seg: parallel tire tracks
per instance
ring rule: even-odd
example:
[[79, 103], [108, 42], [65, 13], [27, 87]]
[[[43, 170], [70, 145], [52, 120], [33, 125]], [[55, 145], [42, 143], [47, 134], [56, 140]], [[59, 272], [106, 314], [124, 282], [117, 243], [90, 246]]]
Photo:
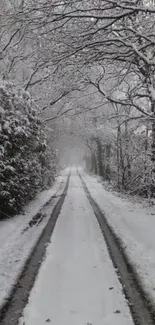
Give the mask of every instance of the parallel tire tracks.
[[0, 325], [17, 325], [18, 321], [22, 314], [22, 312], [28, 301], [29, 294], [33, 286], [34, 282], [39, 270], [40, 266], [45, 254], [47, 244], [50, 242], [51, 235], [55, 226], [57, 219], [59, 215], [67, 193], [69, 185], [70, 174], [69, 174], [64, 190], [60, 198], [52, 211], [51, 216], [48, 222], [40, 236], [35, 246], [25, 264], [21, 273], [18, 278], [16, 283], [13, 288], [8, 299], [0, 311]]
[[85, 192], [100, 226], [102, 232], [107, 245], [110, 257], [112, 261], [120, 282], [121, 282], [123, 291], [128, 303], [130, 309], [134, 324], [137, 325], [155, 325], [155, 317], [154, 308], [147, 298], [142, 286], [133, 267], [130, 262], [128, 257], [125, 252], [119, 240], [114, 232], [109, 225], [106, 218], [104, 214], [100, 208], [92, 197], [87, 187], [85, 182], [79, 172], [78, 173], [80, 178]]

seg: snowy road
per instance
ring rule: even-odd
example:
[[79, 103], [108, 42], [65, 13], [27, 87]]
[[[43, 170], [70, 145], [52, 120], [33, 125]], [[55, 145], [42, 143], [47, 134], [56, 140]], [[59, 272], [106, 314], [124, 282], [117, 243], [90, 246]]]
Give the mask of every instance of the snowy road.
[[20, 325], [41, 325], [49, 323], [56, 325], [86, 325], [90, 324], [95, 325], [117, 325], [132, 325], [133, 323], [127, 303], [122, 292], [122, 288], [109, 256], [105, 242], [97, 221], [89, 202], [83, 189], [80, 178], [76, 173], [72, 171], [68, 193], [64, 203], [53, 233], [50, 243], [47, 248], [45, 261], [42, 264], [34, 286], [31, 292], [28, 303], [19, 322]]
[[[0, 307], [7, 301], [14, 284], [17, 280], [19, 274], [23, 268], [26, 261], [47, 223], [51, 213], [52, 207], [58, 199], [57, 196], [62, 194], [66, 181], [67, 176], [65, 171], [62, 171], [59, 177], [58, 176], [53, 187], [48, 190], [45, 190], [38, 194], [35, 199], [30, 202], [25, 208], [24, 213], [5, 220], [5, 219], [0, 221]], [[33, 226], [29, 226], [31, 222], [39, 212], [43, 212], [44, 216], [43, 221]], [[50, 205], [45, 205], [52, 199]]]

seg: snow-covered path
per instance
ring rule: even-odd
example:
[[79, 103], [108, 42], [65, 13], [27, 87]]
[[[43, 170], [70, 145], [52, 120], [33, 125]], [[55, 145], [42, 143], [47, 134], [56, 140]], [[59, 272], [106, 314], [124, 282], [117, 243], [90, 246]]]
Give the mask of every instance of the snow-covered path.
[[[30, 202], [25, 208], [25, 213], [15, 216], [12, 218], [4, 220], [1, 220], [0, 225], [0, 306], [2, 306], [8, 298], [13, 287], [16, 282], [19, 275], [27, 259], [34, 247], [39, 237], [46, 225], [50, 217], [51, 212], [53, 204], [58, 200], [57, 196], [53, 199], [53, 203], [46, 207], [44, 206], [50, 199], [53, 196], [61, 195], [63, 191], [69, 171], [66, 170], [61, 172], [60, 176], [57, 178], [53, 187], [48, 190], [45, 190], [38, 194], [35, 199]], [[44, 216], [43, 221], [33, 227], [29, 227], [29, 223], [33, 218], [43, 207]]]
[[34, 287], [31, 292], [29, 301], [18, 324], [33, 325], [41, 325], [49, 323], [56, 325], [86, 325], [90, 324], [95, 325], [111, 325], [115, 324], [124, 325], [132, 325], [133, 323], [126, 301], [122, 293], [122, 288], [110, 259], [104, 239], [95, 216], [86, 196], [79, 177], [76, 172], [72, 173], [68, 193], [64, 203], [53, 233], [51, 238], [51, 242], [47, 248], [46, 257], [42, 264], [37, 278]]
[[111, 228], [112, 228], [121, 241], [130, 260], [130, 262], [134, 267], [143, 285], [143, 287], [150, 300], [155, 304], [155, 206], [147, 206], [145, 200], [143, 205], [136, 198], [136, 201], [130, 198], [118, 196], [119, 194], [106, 190], [99, 179], [86, 174], [81, 168], [80, 172], [88, 188], [91, 195], [105, 215]]

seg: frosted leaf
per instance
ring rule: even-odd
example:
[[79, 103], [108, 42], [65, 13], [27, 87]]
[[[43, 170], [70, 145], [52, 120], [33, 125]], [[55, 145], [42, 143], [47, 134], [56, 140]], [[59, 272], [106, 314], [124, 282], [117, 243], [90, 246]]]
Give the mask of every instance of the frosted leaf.
[[1, 191], [1, 196], [5, 197], [9, 197], [10, 195], [11, 194], [7, 191], [3, 191], [5, 190]]
[[23, 133], [23, 127], [19, 126], [18, 125], [15, 129], [16, 134]]
[[9, 165], [7, 166], [5, 166], [5, 170], [7, 170], [13, 172], [15, 171], [14, 167]]
[[0, 106], [0, 113], [1, 115], [5, 114], [5, 110]]
[[7, 121], [6, 121], [3, 126], [3, 129], [7, 131], [9, 133], [11, 133], [10, 123]]
[[151, 85], [149, 89], [150, 89], [150, 91], [151, 97], [154, 102], [155, 100], [155, 90]]
[[5, 149], [4, 149], [3, 145], [0, 145], [0, 152], [4, 154]]

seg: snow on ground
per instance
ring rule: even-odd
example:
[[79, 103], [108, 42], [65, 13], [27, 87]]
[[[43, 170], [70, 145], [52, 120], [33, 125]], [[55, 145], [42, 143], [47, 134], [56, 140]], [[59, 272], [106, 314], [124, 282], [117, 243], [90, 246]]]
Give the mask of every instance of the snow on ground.
[[138, 273], [145, 286], [145, 289], [152, 299], [155, 301], [155, 210], [153, 215], [152, 212], [152, 208], [145, 208], [139, 203], [133, 203], [126, 198], [122, 198], [115, 195], [114, 193], [106, 191], [101, 183], [100, 184], [96, 178], [83, 173], [84, 179], [89, 190], [92, 196], [105, 214], [107, 218], [108, 222], [112, 227], [121, 240], [132, 263], [135, 266]]
[[47, 222], [50, 216], [51, 206], [44, 208], [46, 216], [40, 224], [31, 228], [24, 232], [23, 231], [28, 225], [30, 221], [40, 210], [49, 199], [54, 195], [62, 193], [66, 180], [66, 172], [62, 172], [51, 189], [43, 191], [33, 200], [28, 204], [25, 210], [25, 214], [22, 214], [6, 220], [0, 221], [0, 305], [2, 305], [5, 299], [8, 295], [12, 286], [15, 282], [16, 278], [21, 270], [31, 250], [35, 244]]
[[95, 216], [85, 194], [79, 177], [75, 174], [72, 168], [69, 190], [51, 238], [51, 242], [47, 248], [46, 257], [40, 268], [38, 276], [29, 298], [29, 302], [24, 311], [24, 316], [19, 320], [20, 325], [42, 325], [48, 323], [55, 325], [117, 325], [133, 325], [130, 313], [125, 299], [122, 293], [122, 288], [108, 254], [106, 245], [102, 234]]

